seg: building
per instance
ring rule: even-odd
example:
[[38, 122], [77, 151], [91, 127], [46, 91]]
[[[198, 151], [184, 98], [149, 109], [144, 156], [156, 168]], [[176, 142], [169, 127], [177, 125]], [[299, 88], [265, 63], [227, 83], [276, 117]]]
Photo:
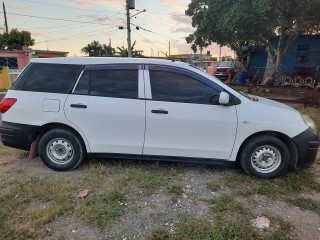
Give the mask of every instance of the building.
[[[320, 81], [320, 35], [301, 35], [296, 38], [287, 51], [283, 57], [282, 63], [280, 67], [280, 71], [285, 74], [291, 76], [310, 76], [316, 80], [316, 81]], [[252, 77], [255, 76], [262, 77], [266, 66], [267, 58], [267, 53], [264, 46], [262, 45], [252, 50], [252, 61], [249, 67], [248, 71], [248, 75]], [[276, 47], [278, 43], [278, 37], [277, 37], [270, 40], [271, 44]]]
[[30, 61], [30, 59], [35, 58], [43, 58], [62, 57], [66, 57], [68, 53], [68, 52], [57, 51], [41, 50], [35, 50], [31, 49], [23, 50], [14, 50], [10, 51], [1, 49], [3, 50], [0, 50], [0, 69], [4, 66], [9, 67], [10, 71], [10, 74], [11, 82], [14, 82], [18, 75], [21, 71]]

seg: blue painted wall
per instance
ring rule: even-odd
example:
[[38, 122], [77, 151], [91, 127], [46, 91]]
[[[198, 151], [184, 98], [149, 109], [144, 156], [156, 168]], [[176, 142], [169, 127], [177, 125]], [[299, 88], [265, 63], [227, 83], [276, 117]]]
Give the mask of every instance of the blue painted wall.
[[[281, 67], [281, 72], [288, 74], [295, 74], [302, 71], [307, 71], [314, 75], [315, 75], [318, 67], [318, 79], [320, 76], [320, 35], [303, 35], [298, 37], [291, 45], [284, 56]], [[260, 74], [262, 74], [266, 66], [267, 54], [264, 47], [261, 47], [254, 52], [252, 62], [249, 68], [248, 72], [249, 76], [254, 76], [259, 69]], [[271, 39], [272, 46], [276, 46], [279, 38]]]

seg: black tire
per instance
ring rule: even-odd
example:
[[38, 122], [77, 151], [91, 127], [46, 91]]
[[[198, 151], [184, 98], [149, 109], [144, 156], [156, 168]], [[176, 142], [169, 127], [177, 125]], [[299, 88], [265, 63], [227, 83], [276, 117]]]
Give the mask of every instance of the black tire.
[[286, 145], [279, 139], [275, 137], [271, 136], [258, 136], [248, 140], [242, 148], [240, 155], [240, 163], [244, 171], [249, 175], [261, 178], [274, 178], [279, 176], [285, 173], [288, 168], [290, 158], [290, 154], [288, 149]]
[[41, 159], [46, 166], [54, 170], [59, 171], [64, 171], [71, 170], [77, 167], [83, 160], [85, 156], [85, 148], [79, 136], [73, 131], [66, 128], [57, 128], [47, 131], [41, 138], [38, 147], [38, 151]]

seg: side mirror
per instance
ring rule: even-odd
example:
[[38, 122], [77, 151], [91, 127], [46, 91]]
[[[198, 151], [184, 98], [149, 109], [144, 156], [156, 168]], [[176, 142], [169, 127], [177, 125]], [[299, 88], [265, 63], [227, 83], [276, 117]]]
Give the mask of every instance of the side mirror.
[[229, 94], [225, 92], [221, 92], [219, 98], [219, 102], [217, 102], [221, 105], [225, 105], [229, 104], [230, 100], [230, 98]]

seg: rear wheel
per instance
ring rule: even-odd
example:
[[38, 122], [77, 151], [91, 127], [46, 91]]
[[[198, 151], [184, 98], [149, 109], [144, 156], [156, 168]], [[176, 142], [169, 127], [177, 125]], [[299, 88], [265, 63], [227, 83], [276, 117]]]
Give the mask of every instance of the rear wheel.
[[39, 142], [38, 151], [41, 159], [46, 166], [54, 170], [59, 171], [64, 171], [73, 169], [77, 167], [81, 163], [85, 156], [84, 146], [81, 140], [76, 133], [71, 130], [63, 128], [59, 128], [50, 130], [43, 135]]
[[246, 142], [241, 151], [240, 156], [240, 162], [243, 169], [250, 175], [255, 176], [261, 178], [274, 178], [279, 176], [283, 174], [287, 169], [289, 164], [290, 154], [286, 145], [279, 139], [275, 137], [271, 136], [258, 136], [253, 138]]

